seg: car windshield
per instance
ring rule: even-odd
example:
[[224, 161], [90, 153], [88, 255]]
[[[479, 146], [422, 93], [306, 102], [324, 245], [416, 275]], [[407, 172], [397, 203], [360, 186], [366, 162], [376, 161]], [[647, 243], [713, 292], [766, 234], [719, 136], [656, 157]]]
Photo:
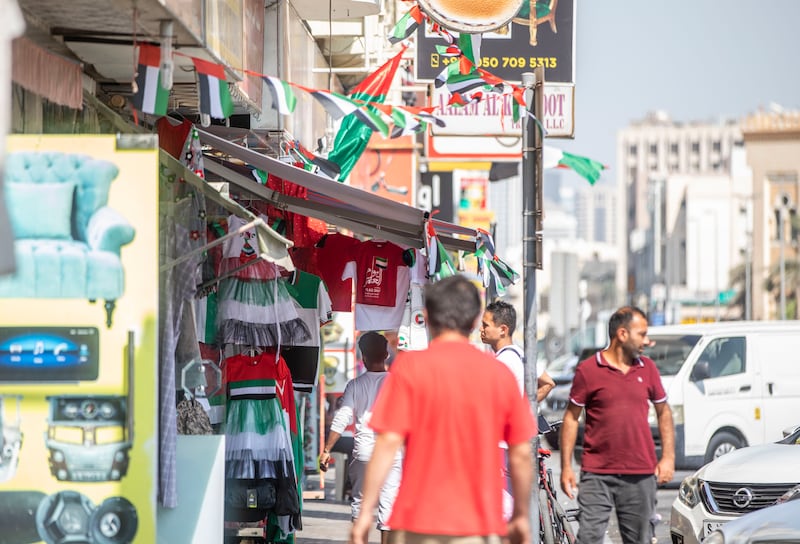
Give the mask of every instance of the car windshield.
[[688, 355], [700, 339], [700, 335], [650, 335], [650, 339], [656, 343], [653, 346], [646, 348], [644, 354], [653, 360], [657, 366], [659, 371], [662, 376], [674, 376], [680, 369]]
[[546, 368], [547, 372], [552, 375], [555, 374], [561, 374], [569, 372], [573, 370], [578, 361], [577, 362], [578, 357], [576, 355], [569, 353], [558, 357], [548, 364]]

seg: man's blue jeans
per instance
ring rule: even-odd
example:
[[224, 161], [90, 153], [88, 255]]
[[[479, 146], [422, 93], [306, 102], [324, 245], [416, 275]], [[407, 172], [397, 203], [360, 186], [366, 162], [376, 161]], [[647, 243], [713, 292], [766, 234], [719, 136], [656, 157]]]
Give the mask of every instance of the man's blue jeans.
[[651, 521], [656, 500], [656, 479], [654, 475], [612, 475], [581, 472], [578, 495], [579, 513], [579, 529], [577, 537], [577, 544], [597, 544], [603, 542], [611, 512], [615, 508], [623, 544], [650, 544], [653, 533]]

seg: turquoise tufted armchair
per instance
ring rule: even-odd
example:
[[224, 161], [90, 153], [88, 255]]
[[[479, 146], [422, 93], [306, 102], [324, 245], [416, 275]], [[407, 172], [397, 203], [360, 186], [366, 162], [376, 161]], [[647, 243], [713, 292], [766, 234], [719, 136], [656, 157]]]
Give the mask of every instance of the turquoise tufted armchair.
[[120, 214], [107, 206], [110, 185], [119, 173], [118, 167], [109, 161], [95, 159], [85, 155], [56, 152], [18, 152], [7, 155], [4, 190], [14, 235], [17, 270], [16, 275], [0, 278], [0, 298], [85, 298], [92, 302], [101, 299], [105, 300], [106, 324], [110, 328], [116, 300], [124, 293], [124, 272], [120, 255], [121, 248], [133, 240], [135, 232], [131, 224]]

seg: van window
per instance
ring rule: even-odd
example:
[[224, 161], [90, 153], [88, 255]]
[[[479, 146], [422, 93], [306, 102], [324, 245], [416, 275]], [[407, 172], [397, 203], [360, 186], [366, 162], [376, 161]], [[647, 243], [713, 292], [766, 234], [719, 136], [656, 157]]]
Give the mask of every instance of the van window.
[[652, 359], [658, 368], [659, 372], [662, 376], [673, 376], [677, 374], [687, 357], [700, 339], [700, 335], [681, 335], [655, 336], [651, 335], [650, 339], [655, 342], [655, 345], [645, 349], [644, 355]]
[[746, 369], [745, 352], [745, 337], [731, 337], [716, 339], [711, 341], [701, 355], [700, 360], [708, 361], [709, 377], [712, 378], [727, 376], [742, 373]]

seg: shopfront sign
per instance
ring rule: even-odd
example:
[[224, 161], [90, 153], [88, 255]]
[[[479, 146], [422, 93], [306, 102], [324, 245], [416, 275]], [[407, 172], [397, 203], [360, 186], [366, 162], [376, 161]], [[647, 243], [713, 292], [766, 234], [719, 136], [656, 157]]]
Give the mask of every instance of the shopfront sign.
[[433, 218], [446, 222], [453, 223], [455, 219], [454, 210], [453, 172], [426, 171], [420, 174], [419, 186], [417, 192], [417, 199], [416, 206], [421, 209], [431, 212]]
[[[437, 114], [444, 122], [445, 126], [432, 125], [432, 136], [521, 136], [522, 124], [521, 119], [514, 123], [513, 116], [514, 98], [511, 94], [484, 93], [482, 101], [460, 107], [448, 106], [450, 95], [443, 87], [431, 91], [431, 105], [437, 107]], [[548, 138], [574, 138], [574, 85], [568, 84], [544, 83], [544, 113], [542, 121]]]
[[89, 136], [18, 135], [9, 137], [6, 186], [17, 258], [17, 275], [0, 277], [0, 524], [5, 542], [156, 542], [157, 435], [156, 428], [158, 390], [153, 377], [157, 376], [158, 258], [158, 150], [154, 147], [122, 149], [113, 135]]
[[[531, 72], [539, 66], [544, 66], [546, 82], [575, 83], [575, 17], [576, 1], [549, 2], [547, 15], [537, 17], [534, 0], [525, 0], [523, 7], [511, 23], [494, 31], [483, 33], [480, 51], [481, 55], [480, 67], [507, 81], [519, 83], [523, 72]], [[435, 47], [446, 42], [438, 35], [422, 24], [418, 32], [415, 63], [417, 80], [432, 82], [453, 58], [440, 56]]]

